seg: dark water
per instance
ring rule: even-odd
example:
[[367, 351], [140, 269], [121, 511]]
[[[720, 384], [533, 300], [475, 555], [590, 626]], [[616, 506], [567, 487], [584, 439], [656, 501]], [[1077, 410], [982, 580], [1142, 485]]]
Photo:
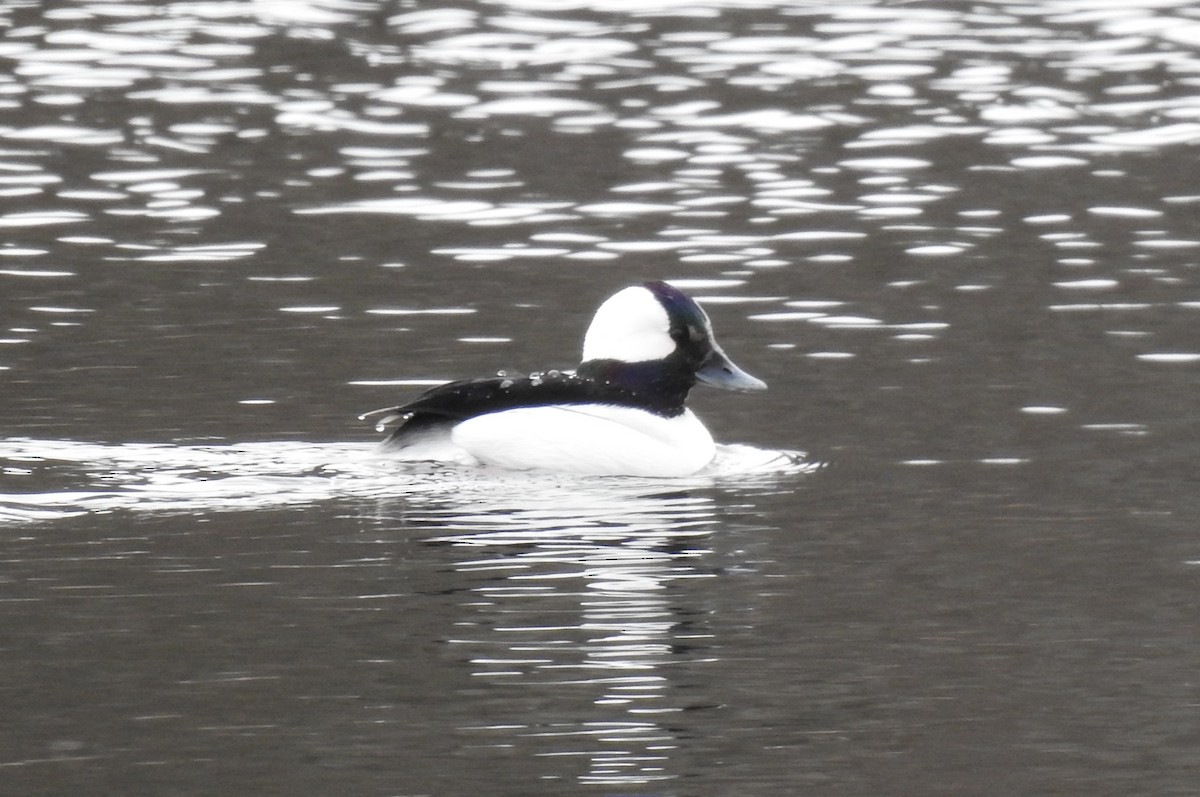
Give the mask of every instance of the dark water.
[[[16, 3], [0, 9], [0, 789], [11, 794], [702, 795], [1193, 795], [1200, 780], [1200, 581], [1199, 286], [1200, 12], [1192, 2], [851, 3], [500, 0], [456, 3], [288, 2]], [[727, 352], [772, 386], [762, 397], [696, 392], [694, 406], [722, 442], [808, 451], [814, 467], [666, 481], [403, 470], [370, 456], [377, 434], [354, 417], [447, 378], [574, 365], [589, 313], [615, 288], [649, 278], [673, 278], [706, 303]]]

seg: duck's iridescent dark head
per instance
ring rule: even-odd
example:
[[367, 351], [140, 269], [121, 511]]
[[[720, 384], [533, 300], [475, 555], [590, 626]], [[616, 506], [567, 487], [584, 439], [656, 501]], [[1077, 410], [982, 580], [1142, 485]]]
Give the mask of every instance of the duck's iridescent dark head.
[[665, 282], [655, 281], [625, 288], [605, 301], [597, 311], [585, 337], [582, 361], [611, 360], [627, 363], [636, 363], [670, 359], [686, 362], [700, 382], [721, 388], [744, 391], [764, 390], [767, 384], [742, 370], [731, 361], [716, 342], [708, 316], [696, 302], [681, 291]]

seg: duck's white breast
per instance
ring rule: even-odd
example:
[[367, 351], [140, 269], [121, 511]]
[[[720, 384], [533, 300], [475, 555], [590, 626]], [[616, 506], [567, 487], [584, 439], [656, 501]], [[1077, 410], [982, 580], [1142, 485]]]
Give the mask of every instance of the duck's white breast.
[[669, 419], [639, 409], [609, 405], [568, 405], [519, 408], [470, 418], [453, 427], [451, 440], [481, 462], [519, 469], [541, 469], [591, 475], [625, 475], [671, 477], [691, 475], [708, 464], [715, 456], [715, 445], [709, 432], [690, 410]]

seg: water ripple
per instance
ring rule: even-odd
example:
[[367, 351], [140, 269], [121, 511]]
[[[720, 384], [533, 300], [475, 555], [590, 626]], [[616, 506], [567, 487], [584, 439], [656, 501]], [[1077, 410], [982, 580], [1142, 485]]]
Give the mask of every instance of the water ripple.
[[[32, 520], [118, 510], [185, 513], [261, 509], [367, 496], [377, 499], [436, 502], [451, 498], [455, 507], [470, 494], [469, 506], [503, 514], [502, 522], [523, 526], [530, 517], [549, 510], [556, 516], [578, 512], [600, 523], [614, 495], [625, 499], [646, 490], [704, 488], [720, 483], [752, 488], [810, 472], [821, 467], [801, 454], [736, 445], [721, 446], [713, 464], [700, 476], [678, 480], [626, 479], [588, 480], [551, 474], [400, 463], [377, 455], [374, 444], [258, 443], [235, 445], [108, 444], [11, 438], [0, 440], [0, 471], [24, 474], [24, 478], [9, 482], [13, 488], [0, 493], [0, 520]], [[41, 491], [21, 487], [51, 474], [77, 483], [72, 489]], [[75, 308], [33, 308], [56, 313], [83, 312]]]

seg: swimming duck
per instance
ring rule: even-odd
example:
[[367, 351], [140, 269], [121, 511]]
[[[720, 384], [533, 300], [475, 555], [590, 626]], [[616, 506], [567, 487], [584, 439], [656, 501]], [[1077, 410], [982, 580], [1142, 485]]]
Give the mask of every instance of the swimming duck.
[[761, 391], [767, 385], [736, 366], [717, 345], [707, 313], [692, 299], [666, 282], [655, 281], [622, 289], [599, 307], [585, 335], [581, 365], [573, 372], [548, 372], [456, 381], [432, 388], [409, 403], [365, 413], [361, 419], [375, 418], [380, 430], [399, 423], [382, 445], [389, 454], [405, 460], [426, 460], [594, 475], [677, 477], [696, 473], [712, 461], [717, 450], [711, 434], [684, 403], [696, 382], [738, 391]]

